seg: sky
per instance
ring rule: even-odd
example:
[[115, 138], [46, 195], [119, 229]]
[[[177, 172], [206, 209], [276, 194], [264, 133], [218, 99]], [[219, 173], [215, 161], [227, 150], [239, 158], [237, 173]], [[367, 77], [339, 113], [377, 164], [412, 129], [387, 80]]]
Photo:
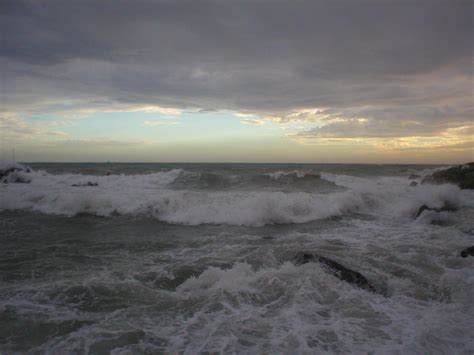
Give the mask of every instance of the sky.
[[392, 163], [462, 163], [474, 160], [474, 2], [469, 0], [305, 0], [270, 1], [88, 0], [1, 0], [0, 5], [0, 158], [9, 159], [13, 147], [18, 161], [217, 162]]

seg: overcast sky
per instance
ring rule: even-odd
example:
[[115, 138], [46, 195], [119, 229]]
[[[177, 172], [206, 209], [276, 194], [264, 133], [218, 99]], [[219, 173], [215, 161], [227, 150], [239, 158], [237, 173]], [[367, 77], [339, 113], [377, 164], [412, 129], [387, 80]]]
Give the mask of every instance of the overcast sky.
[[0, 129], [1, 148], [3, 156], [14, 146], [23, 161], [231, 161], [308, 162], [406, 162], [453, 163], [474, 160], [473, 1], [444, 0], [276, 1], [121, 1], [41, 1], [1, 0], [0, 5], [1, 46], [0, 51], [1, 84]]

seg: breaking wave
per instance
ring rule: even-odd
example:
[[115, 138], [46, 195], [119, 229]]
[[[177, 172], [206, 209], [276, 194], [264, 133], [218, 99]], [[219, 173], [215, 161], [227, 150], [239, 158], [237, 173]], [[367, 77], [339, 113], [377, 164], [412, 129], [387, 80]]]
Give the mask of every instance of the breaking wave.
[[[24, 210], [28, 213], [1, 213], [0, 309], [3, 333], [0, 337], [0, 353], [195, 353], [199, 352], [250, 353], [469, 353], [474, 346], [472, 332], [474, 285], [472, 257], [460, 258], [461, 252], [471, 245], [474, 232], [474, 191], [460, 189], [453, 185], [420, 184], [423, 174], [419, 168], [389, 168], [384, 176], [374, 174], [369, 168], [347, 169], [318, 166], [319, 171], [285, 170], [285, 166], [213, 166], [168, 165], [183, 168], [157, 172], [156, 168], [129, 166], [126, 171], [135, 175], [108, 174], [109, 167], [95, 167], [93, 172], [87, 167], [62, 167], [63, 175], [54, 175], [19, 165], [0, 167], [0, 210]], [[330, 270], [330, 261], [364, 277], [376, 292], [361, 288]], [[231, 228], [227, 225], [270, 226], [261, 228]], [[104, 216], [100, 218], [74, 218], [82, 214]], [[88, 174], [63, 173], [72, 169]], [[184, 228], [172, 224], [203, 226]], [[314, 255], [300, 260], [294, 255]], [[45, 214], [68, 216], [72, 218], [53, 217]], [[275, 227], [270, 225], [283, 223], [291, 225]]]
[[[72, 216], [84, 213], [101, 216], [125, 215], [151, 217], [167, 223], [190, 225], [211, 224], [221, 224], [255, 226], [274, 224], [304, 223], [312, 221], [351, 214], [366, 214], [383, 218], [413, 218], [422, 204], [435, 210], [447, 205], [456, 208], [474, 205], [473, 194], [452, 185], [429, 185], [409, 186], [406, 178], [396, 177], [367, 178], [323, 173], [319, 176], [293, 172], [276, 172], [267, 180], [280, 179], [284, 176], [293, 176], [299, 179], [307, 177], [341, 187], [330, 193], [299, 191], [259, 191], [210, 189], [205, 191], [191, 189], [174, 189], [175, 185], [193, 186], [188, 179], [203, 179], [208, 183], [223, 184], [223, 177], [217, 174], [201, 174], [189, 173], [181, 169], [167, 171], [141, 175], [88, 176], [75, 174], [53, 175], [40, 171], [21, 172], [31, 180], [28, 184], [3, 184], [1, 191], [2, 196], [0, 210], [27, 209], [48, 214], [55, 214]], [[232, 177], [224, 183], [232, 183]]]
[[322, 179], [319, 174], [297, 170], [293, 171], [279, 171], [267, 173], [250, 173], [237, 175], [235, 174], [228, 174], [216, 172], [197, 172], [183, 171], [169, 186], [177, 189], [195, 189], [218, 190], [299, 190], [314, 190], [324, 187], [327, 189], [334, 188], [334, 184]]

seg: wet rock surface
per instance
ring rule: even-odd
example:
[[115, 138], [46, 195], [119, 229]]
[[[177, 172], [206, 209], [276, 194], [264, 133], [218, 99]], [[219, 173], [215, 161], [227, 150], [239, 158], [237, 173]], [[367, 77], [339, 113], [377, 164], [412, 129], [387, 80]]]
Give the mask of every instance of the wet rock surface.
[[474, 246], [470, 246], [472, 247], [468, 247], [462, 250], [460, 254], [461, 257], [466, 258], [469, 256], [474, 256]]
[[434, 173], [423, 178], [422, 183], [425, 184], [437, 184], [450, 183], [458, 185], [462, 189], [474, 189], [474, 161], [469, 163], [465, 164], [439, 171], [434, 172]]
[[317, 262], [324, 265], [328, 271], [341, 280], [347, 282], [365, 290], [373, 292], [376, 292], [376, 290], [363, 275], [356, 271], [349, 269], [337, 262], [333, 260], [326, 257], [320, 256], [316, 254], [304, 252], [297, 252], [293, 259], [292, 258], [292, 263], [296, 265], [300, 265], [312, 262]]
[[85, 183], [79, 183], [70, 185], [73, 187], [91, 187], [98, 186], [98, 183], [96, 182], [91, 182], [89, 181]]
[[414, 215], [414, 219], [417, 219], [425, 210], [432, 211], [439, 213], [440, 212], [453, 212], [457, 210], [458, 209], [454, 206], [449, 204], [446, 204], [440, 208], [436, 208], [430, 207], [426, 205], [422, 205], [418, 210], [415, 216]]

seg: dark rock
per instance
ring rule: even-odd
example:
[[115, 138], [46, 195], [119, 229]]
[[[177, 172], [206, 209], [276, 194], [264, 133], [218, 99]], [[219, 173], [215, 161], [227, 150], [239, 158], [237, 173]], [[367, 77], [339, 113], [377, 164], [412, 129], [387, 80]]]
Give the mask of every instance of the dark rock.
[[425, 210], [437, 212], [444, 212], [444, 211], [448, 212], [452, 212], [457, 210], [458, 209], [454, 206], [447, 203], [445, 205], [440, 208], [433, 208], [426, 205], [422, 205], [418, 210], [415, 216], [414, 215], [414, 219], [417, 219]]
[[461, 257], [466, 258], [469, 256], [474, 256], [474, 246], [470, 246], [472, 247], [468, 247], [462, 250], [460, 254]]
[[432, 210], [434, 209], [427, 207], [429, 206], [423, 205], [418, 209], [418, 211], [416, 215], [415, 215], [414, 219], [418, 218], [422, 213], [423, 212], [426, 210]]
[[408, 179], [413, 180], [420, 178], [422, 176], [415, 174], [410, 174], [408, 178]]
[[419, 184], [415, 181], [412, 181], [410, 184], [410, 186], [414, 187], [412, 186], [416, 186]]
[[25, 167], [19, 164], [15, 164], [4, 168], [0, 168], [0, 178], [3, 183], [30, 183], [32, 179], [24, 175], [33, 171], [29, 167]]
[[14, 167], [8, 167], [10, 168], [0, 169], [0, 178], [2, 178], [2, 179], [6, 176], [10, 174], [12, 172], [16, 170]]
[[310, 253], [302, 252], [297, 252], [292, 261], [296, 265], [300, 265], [305, 264], [311, 262], [318, 262], [326, 266], [328, 271], [341, 280], [355, 285], [361, 288], [372, 292], [376, 292], [375, 288], [374, 288], [364, 276], [358, 272], [347, 268], [331, 259], [314, 254]]
[[70, 185], [73, 187], [79, 187], [98, 186], [98, 183], [96, 182], [92, 182], [88, 181], [87, 183], [81, 183]]
[[450, 183], [458, 185], [462, 189], [474, 189], [474, 162], [473, 162], [462, 165], [435, 172], [431, 175], [426, 176], [422, 181], [423, 184], [429, 183], [432, 184], [437, 184]]

